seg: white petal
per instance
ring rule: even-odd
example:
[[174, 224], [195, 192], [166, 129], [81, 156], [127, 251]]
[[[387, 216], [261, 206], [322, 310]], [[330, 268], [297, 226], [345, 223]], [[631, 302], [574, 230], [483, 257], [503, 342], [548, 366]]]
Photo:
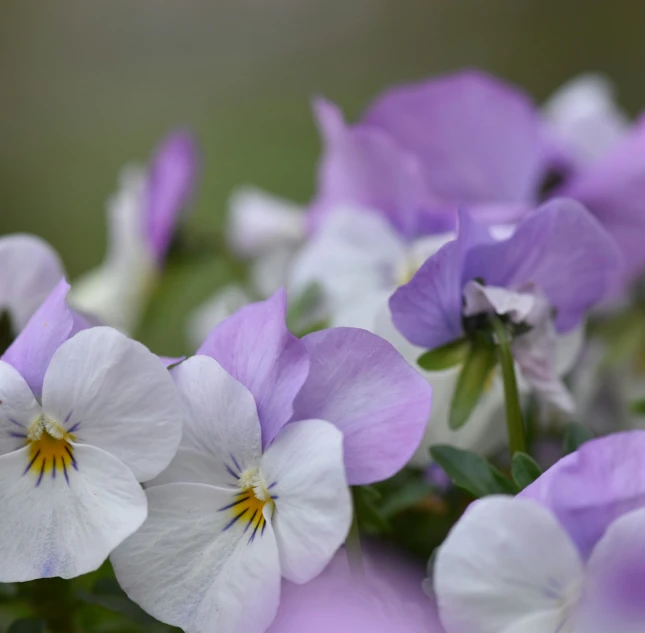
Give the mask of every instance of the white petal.
[[461, 367], [459, 366], [436, 372], [426, 372], [418, 366], [417, 359], [425, 350], [410, 343], [394, 328], [388, 307], [377, 315], [375, 330], [377, 334], [392, 343], [408, 362], [412, 366], [424, 376], [433, 387], [433, 403], [431, 415], [422, 441], [411, 461], [413, 465], [424, 468], [432, 461], [428, 449], [435, 444], [446, 444], [485, 455], [490, 454], [504, 445], [506, 438], [503, 408], [503, 388], [498, 376], [494, 376], [490, 385], [473, 411], [466, 425], [455, 431], [449, 427], [449, 417], [452, 398]]
[[144, 309], [156, 275], [154, 258], [147, 245], [143, 232], [143, 202], [145, 175], [142, 171], [131, 169], [123, 173], [121, 189], [108, 202], [108, 250], [103, 264], [74, 281], [69, 297], [72, 306], [96, 316], [103, 323], [117, 328], [126, 333], [131, 332], [136, 326]]
[[329, 562], [347, 536], [351, 521], [351, 501], [343, 464], [342, 434], [332, 424], [318, 420], [309, 420], [289, 424], [284, 428], [262, 458], [260, 472], [276, 502], [273, 523], [280, 552], [282, 575], [293, 582], [304, 583], [318, 575]]
[[217, 293], [191, 313], [188, 320], [186, 330], [188, 340], [194, 349], [198, 348], [212, 329], [222, 321], [230, 316], [236, 311], [245, 305], [251, 302], [251, 298], [241, 286], [230, 284], [221, 289]]
[[132, 470], [139, 481], [146, 481], [156, 476], [169, 464], [177, 449], [181, 438], [181, 401], [170, 375], [158, 358], [142, 345], [107, 327], [96, 327], [79, 333], [66, 342], [56, 351], [45, 376], [43, 387], [43, 409], [47, 415], [76, 436], [78, 442], [94, 445], [113, 454]]
[[627, 133], [629, 126], [629, 120], [626, 114], [615, 102], [613, 86], [605, 76], [593, 74], [584, 74], [573, 79], [561, 86], [544, 105], [544, 113], [553, 133], [558, 139], [566, 144], [567, 148], [582, 165], [587, 165], [596, 161], [612, 149]]
[[253, 257], [271, 250], [298, 243], [304, 237], [305, 227], [305, 214], [300, 206], [251, 187], [246, 187], [235, 191], [230, 200], [230, 222], [228, 230], [228, 240], [234, 250], [239, 254], [246, 257]]
[[233, 378], [213, 358], [197, 355], [174, 368], [171, 372], [184, 403], [184, 428], [182, 445], [208, 455], [212, 463], [212, 483], [217, 483], [221, 486], [236, 486], [240, 474], [250, 468], [257, 467], [261, 454], [261, 430], [254, 397], [244, 386]]
[[471, 316], [483, 313], [492, 312], [502, 315], [508, 315], [516, 324], [525, 322], [534, 308], [536, 300], [534, 294], [523, 292], [518, 292], [495, 286], [485, 286], [475, 281], [469, 281], [464, 288], [464, 298], [465, 302], [464, 315]]
[[268, 298], [287, 283], [289, 270], [291, 265], [295, 250], [296, 249], [285, 247], [283, 248], [277, 248], [261, 255], [253, 260], [249, 274], [250, 278], [251, 286], [258, 295], [263, 298]]
[[[159, 475], [145, 484], [146, 489], [159, 485], [170, 483], [201, 483], [216, 486], [222, 486], [222, 481], [226, 476], [222, 474], [220, 463], [207, 453], [190, 448], [180, 446], [175, 456], [168, 467]], [[230, 487], [233, 481], [229, 476], [225, 481], [226, 487]]]
[[231, 520], [229, 512], [220, 510], [231, 503], [232, 493], [204, 484], [169, 484], [148, 489], [149, 517], [140, 530], [113, 553], [111, 558], [118, 581], [130, 598], [159, 620], [180, 627], [188, 632], [247, 633], [263, 633], [275, 616], [278, 607], [280, 586], [280, 567], [274, 533], [269, 522], [261, 535], [251, 540], [240, 521], [225, 529]]
[[645, 629], [645, 509], [639, 509], [623, 515], [612, 524], [592, 552], [587, 568], [588, 580], [579, 623], [575, 633], [604, 633], [608, 632], [625, 633], [642, 633]]
[[447, 633], [463, 633], [473, 631], [480, 633], [559, 633], [570, 614], [570, 601], [576, 598], [584, 577], [583, 566], [576, 548], [550, 511], [533, 502], [507, 497], [488, 497], [473, 504], [454, 528], [438, 551], [435, 568], [434, 583], [441, 618]]
[[18, 371], [6, 362], [0, 361], [0, 455], [16, 450], [24, 446], [26, 442], [28, 427], [40, 415], [40, 407], [29, 387]]
[[557, 336], [555, 367], [559, 376], [563, 376], [569, 373], [573, 369], [581, 354], [585, 341], [585, 325], [583, 324], [569, 332]]
[[377, 312], [397, 286], [398, 276], [405, 276], [407, 271], [399, 269], [406, 263], [406, 247], [402, 240], [383, 218], [375, 214], [344, 208], [340, 208], [327, 217], [317, 233], [301, 250], [292, 263], [290, 286], [294, 292], [302, 291], [314, 283], [320, 285], [327, 301], [333, 326], [361, 327], [372, 330]]
[[67, 479], [61, 470], [46, 473], [41, 479], [39, 473], [25, 470], [30, 461], [29, 449], [25, 448], [0, 457], [0, 506], [3, 510], [0, 525], [0, 582], [20, 582], [43, 577], [71, 578], [95, 570], [103, 563], [114, 548], [139, 528], [146, 516], [146, 498], [131, 471], [113, 456], [95, 447], [76, 445], [73, 454], [79, 469], [67, 468]]
[[5, 271], [0, 277], [0, 311], [9, 310], [15, 335], [22, 330], [31, 316], [65, 274], [59, 257], [52, 247], [41, 239], [31, 235], [15, 234], [0, 238], [0, 270]]

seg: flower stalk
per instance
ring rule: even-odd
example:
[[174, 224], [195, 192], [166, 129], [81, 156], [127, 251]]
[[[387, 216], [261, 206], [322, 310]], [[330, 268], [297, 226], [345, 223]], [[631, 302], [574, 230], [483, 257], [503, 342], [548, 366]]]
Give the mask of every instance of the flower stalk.
[[513, 355], [511, 349], [511, 342], [505, 326], [499, 316], [493, 314], [491, 321], [496, 340], [497, 353], [502, 372], [504, 389], [505, 411], [507, 424], [509, 447], [511, 457], [517, 452], [526, 452], [526, 438], [516, 379]]

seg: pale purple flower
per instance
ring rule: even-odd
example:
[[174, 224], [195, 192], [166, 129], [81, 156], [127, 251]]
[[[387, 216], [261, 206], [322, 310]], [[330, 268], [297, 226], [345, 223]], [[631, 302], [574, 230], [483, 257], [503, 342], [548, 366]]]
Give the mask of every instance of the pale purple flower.
[[497, 633], [503, 630], [537, 633], [568, 631], [575, 633], [637, 632], [645, 628], [645, 584], [645, 470], [642, 466], [645, 432], [619, 434], [588, 442], [577, 452], [562, 459], [516, 498], [489, 497], [474, 503], [456, 525], [437, 554], [434, 584], [442, 621], [448, 633]]
[[[337, 107], [320, 99], [315, 103], [315, 113], [325, 146], [318, 175], [318, 191], [310, 212], [310, 225], [317, 226], [328, 213], [343, 204], [381, 213], [408, 239], [454, 227], [457, 207], [467, 207], [479, 221], [487, 223], [513, 223], [549, 195], [568, 196], [583, 202], [615, 238], [625, 256], [624, 280], [631, 281], [643, 268], [645, 257], [642, 245], [645, 208], [645, 128], [641, 119], [629, 129], [624, 116], [612, 102], [610, 88], [598, 78], [583, 78], [554, 97], [542, 114], [523, 91], [478, 71], [467, 71], [389, 89], [374, 102], [356, 124], [347, 125]], [[544, 189], [554, 174], [561, 183], [550, 192]]]
[[389, 301], [394, 324], [411, 343], [426, 349], [432, 349], [468, 335], [469, 328], [475, 327], [478, 315], [492, 312], [506, 317], [512, 323], [529, 327], [529, 332], [515, 337], [513, 344], [515, 357], [527, 381], [557, 404], [565, 402], [555, 369], [555, 333], [567, 333], [580, 324], [586, 311], [602, 299], [611, 287], [620, 269], [621, 259], [615, 244], [598, 222], [578, 202], [563, 199], [552, 201], [525, 217], [510, 237], [497, 241], [465, 212], [460, 215], [460, 224], [456, 240], [444, 246], [424, 263], [410, 282], [396, 291]]

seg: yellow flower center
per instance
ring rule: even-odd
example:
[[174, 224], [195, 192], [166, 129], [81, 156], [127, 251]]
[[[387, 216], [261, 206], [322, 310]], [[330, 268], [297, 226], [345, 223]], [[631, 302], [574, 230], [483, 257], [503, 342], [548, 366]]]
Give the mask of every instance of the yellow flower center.
[[226, 511], [230, 514], [231, 519], [223, 531], [227, 530], [235, 524], [240, 523], [245, 525], [244, 533], [250, 532], [249, 543], [253, 541], [255, 537], [264, 533], [267, 521], [264, 515], [264, 510], [267, 505], [272, 513], [275, 506], [274, 501], [277, 497], [271, 495], [269, 491], [272, 486], [267, 487], [257, 468], [252, 468], [240, 473], [237, 485], [241, 491], [236, 494], [233, 502], [219, 510]]
[[76, 439], [74, 435], [67, 432], [58, 424], [44, 415], [40, 415], [29, 427], [27, 437], [27, 443], [29, 447], [29, 461], [24, 473], [31, 472], [37, 477], [36, 486], [40, 485], [45, 475], [49, 475], [53, 480], [60, 474], [69, 484], [69, 472], [71, 468], [77, 469], [72, 443]]

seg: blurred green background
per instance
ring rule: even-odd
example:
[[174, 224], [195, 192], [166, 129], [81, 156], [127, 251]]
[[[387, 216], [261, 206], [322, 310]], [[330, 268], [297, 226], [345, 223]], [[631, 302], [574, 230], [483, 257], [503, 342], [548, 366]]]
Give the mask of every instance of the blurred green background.
[[[621, 102], [634, 114], [645, 102], [643, 74], [645, 5], [639, 0], [334, 0], [0, 0], [0, 233], [27, 231], [42, 235], [61, 252], [71, 278], [101, 261], [106, 246], [104, 201], [114, 189], [119, 170], [127, 161], [144, 161], [160, 137], [172, 126], [185, 125], [193, 129], [201, 144], [205, 160], [202, 181], [189, 227], [193, 236], [209, 235], [222, 228], [228, 193], [241, 183], [251, 183], [304, 203], [312, 193], [319, 144], [308, 106], [311, 96], [320, 93], [340, 103], [350, 118], [355, 117], [373, 96], [387, 85], [474, 65], [523, 85], [539, 101], [572, 75], [589, 70], [603, 71], [615, 80]], [[198, 263], [170, 272], [166, 290], [155, 300], [141, 337], [163, 354], [186, 352], [181, 334], [185, 312], [233, 274], [216, 241], [205, 241]]]

